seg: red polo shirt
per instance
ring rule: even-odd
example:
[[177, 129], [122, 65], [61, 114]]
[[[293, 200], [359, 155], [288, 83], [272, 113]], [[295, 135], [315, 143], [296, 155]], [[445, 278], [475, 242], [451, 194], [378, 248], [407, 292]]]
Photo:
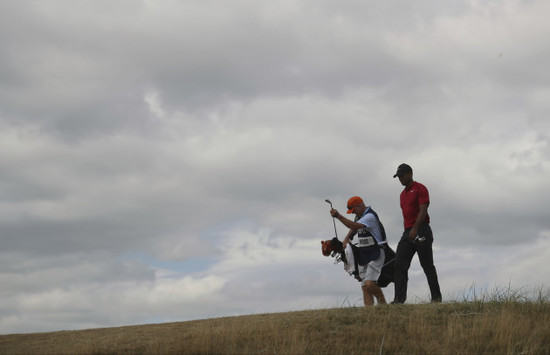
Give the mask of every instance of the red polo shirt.
[[[402, 192], [400, 196], [400, 203], [403, 215], [404, 221], [404, 225], [405, 229], [410, 228], [415, 224], [418, 214], [420, 210], [420, 205], [425, 204], [429, 204], [429, 194], [427, 188], [423, 185], [415, 181], [410, 186], [405, 188]], [[431, 221], [428, 214], [425, 219], [425, 222], [429, 223]]]

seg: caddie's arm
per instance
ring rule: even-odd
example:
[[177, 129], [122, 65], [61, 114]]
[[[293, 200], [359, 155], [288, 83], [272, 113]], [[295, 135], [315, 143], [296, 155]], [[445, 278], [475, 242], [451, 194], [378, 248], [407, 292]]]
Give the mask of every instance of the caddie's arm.
[[345, 249], [347, 244], [353, 237], [357, 232], [350, 229], [347, 234], [342, 243], [343, 244], [343, 248]]
[[362, 224], [352, 221], [348, 219], [342, 215], [335, 209], [331, 209], [330, 214], [331, 212], [331, 216], [337, 219], [348, 228], [355, 233], [360, 229], [365, 228], [366, 226]]

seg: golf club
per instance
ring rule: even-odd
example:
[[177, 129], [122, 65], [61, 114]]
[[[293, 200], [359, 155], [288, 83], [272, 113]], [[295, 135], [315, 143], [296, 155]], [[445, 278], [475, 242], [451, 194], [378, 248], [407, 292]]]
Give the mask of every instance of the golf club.
[[[335, 226], [335, 221], [334, 217], [332, 218], [335, 232], [336, 237], [338, 238], [337, 233], [336, 224]], [[331, 207], [331, 209], [333, 208], [332, 205], [331, 201], [328, 199], [326, 199], [325, 202], [329, 203]]]

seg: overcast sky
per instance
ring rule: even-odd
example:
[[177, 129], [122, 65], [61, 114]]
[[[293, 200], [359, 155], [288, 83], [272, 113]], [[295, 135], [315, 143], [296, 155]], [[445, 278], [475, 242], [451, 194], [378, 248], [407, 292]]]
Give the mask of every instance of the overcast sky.
[[[386, 228], [391, 247], [395, 248], [403, 229], [399, 198], [402, 187], [392, 176], [400, 162], [412, 165], [415, 179], [428, 187], [431, 198], [430, 212], [435, 239], [434, 255], [444, 299], [459, 299], [471, 291], [510, 287], [527, 291], [545, 288], [550, 268], [550, 65], [550, 2], [543, 0], [464, 1], [190, 0], [2, 0], [0, 6], [0, 334], [104, 327], [284, 311], [363, 305], [360, 285], [330, 258], [322, 257], [320, 241], [335, 236], [326, 197], [343, 213], [348, 198], [357, 194], [377, 211]], [[416, 256], [410, 270], [409, 303], [429, 301], [428, 285]], [[338, 237], [344, 237], [347, 229], [338, 224]], [[383, 290], [393, 300], [393, 284]]]

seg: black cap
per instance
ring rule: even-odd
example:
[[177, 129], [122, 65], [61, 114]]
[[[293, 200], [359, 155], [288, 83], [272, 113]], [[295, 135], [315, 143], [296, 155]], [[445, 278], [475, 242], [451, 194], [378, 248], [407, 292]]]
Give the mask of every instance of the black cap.
[[404, 164], [399, 165], [395, 174], [393, 177], [395, 178], [396, 177], [401, 176], [409, 172], [412, 172], [412, 168], [407, 164], [403, 163]]

